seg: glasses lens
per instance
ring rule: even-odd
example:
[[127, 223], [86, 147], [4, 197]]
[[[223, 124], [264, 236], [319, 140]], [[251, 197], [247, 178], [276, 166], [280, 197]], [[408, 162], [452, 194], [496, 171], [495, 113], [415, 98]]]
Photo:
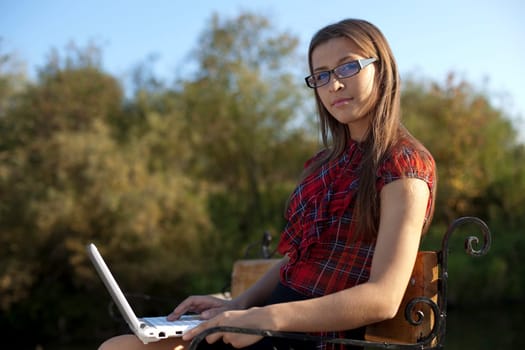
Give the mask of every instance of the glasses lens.
[[350, 77], [358, 73], [360, 69], [359, 65], [357, 61], [354, 61], [347, 63], [340, 66], [334, 69], [335, 74], [340, 78], [345, 78]]
[[310, 87], [318, 87], [326, 84], [329, 80], [330, 76], [330, 72], [326, 71], [322, 72], [320, 72], [312, 75], [307, 78], [307, 82]]

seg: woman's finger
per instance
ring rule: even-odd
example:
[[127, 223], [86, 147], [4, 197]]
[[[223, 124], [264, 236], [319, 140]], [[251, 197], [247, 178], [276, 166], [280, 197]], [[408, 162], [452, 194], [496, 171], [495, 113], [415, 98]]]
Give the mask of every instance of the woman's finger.
[[211, 344], [215, 343], [217, 341], [221, 340], [221, 338], [223, 338], [224, 333], [218, 332], [217, 332], [209, 335], [205, 338], [208, 343]]
[[201, 323], [197, 326], [189, 330], [183, 335], [182, 339], [185, 341], [191, 341], [194, 337], [208, 328], [210, 328], [209, 321], [207, 321]]
[[[195, 312], [200, 313], [206, 310], [220, 307], [224, 307], [225, 303], [223, 300], [209, 296], [192, 296], [187, 298], [176, 307], [168, 316], [168, 320], [171, 321], [175, 320], [185, 313], [190, 312]], [[215, 315], [216, 313], [212, 314]]]

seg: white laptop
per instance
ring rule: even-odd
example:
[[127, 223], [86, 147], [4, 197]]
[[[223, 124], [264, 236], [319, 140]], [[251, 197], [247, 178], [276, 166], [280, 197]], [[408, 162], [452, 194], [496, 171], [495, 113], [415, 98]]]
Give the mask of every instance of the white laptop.
[[184, 315], [178, 320], [170, 322], [166, 320], [166, 316], [157, 317], [137, 318], [134, 312], [121, 290], [95, 245], [92, 242], [87, 248], [89, 256], [99, 275], [125, 320], [131, 329], [144, 344], [161, 340], [170, 337], [180, 337], [188, 330], [198, 325], [201, 321], [195, 316], [189, 315]]

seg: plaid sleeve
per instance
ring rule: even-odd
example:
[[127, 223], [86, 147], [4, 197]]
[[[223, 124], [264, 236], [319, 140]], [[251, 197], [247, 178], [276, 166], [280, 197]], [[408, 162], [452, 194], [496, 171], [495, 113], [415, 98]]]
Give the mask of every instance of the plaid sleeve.
[[433, 158], [429, 152], [424, 149], [417, 149], [411, 146], [403, 145], [394, 150], [388, 158], [378, 168], [377, 180], [378, 193], [387, 184], [402, 178], [415, 178], [420, 179], [426, 182], [432, 192], [433, 192], [435, 176], [435, 163]]

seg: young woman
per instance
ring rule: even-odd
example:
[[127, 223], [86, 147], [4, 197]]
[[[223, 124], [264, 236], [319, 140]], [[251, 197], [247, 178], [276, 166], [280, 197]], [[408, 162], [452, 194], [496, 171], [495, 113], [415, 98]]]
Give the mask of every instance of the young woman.
[[[210, 327], [224, 325], [341, 336], [362, 337], [366, 325], [393, 317], [397, 312], [414, 265], [421, 236], [431, 222], [436, 184], [435, 164], [431, 155], [400, 123], [400, 82], [397, 66], [386, 39], [375, 26], [363, 20], [349, 19], [324, 27], [313, 37], [309, 50], [310, 75], [306, 78], [306, 85], [314, 90], [319, 114], [321, 130], [325, 149], [307, 161], [299, 184], [290, 197], [286, 213], [287, 224], [281, 236], [278, 249], [285, 257], [245, 293], [230, 301], [221, 300], [208, 296], [192, 296], [177, 306], [167, 319], [173, 320], [190, 311], [200, 313], [206, 321], [180, 339], [170, 339], [145, 346], [135, 337], [130, 335], [113, 338], [103, 344], [100, 349], [183, 349], [196, 334]], [[218, 333], [207, 337], [206, 348], [248, 347], [252, 349], [272, 349], [272, 340], [242, 334]], [[329, 347], [325, 344], [295, 344], [300, 349]], [[288, 349], [291, 345], [286, 341], [278, 341], [277, 348]]]

